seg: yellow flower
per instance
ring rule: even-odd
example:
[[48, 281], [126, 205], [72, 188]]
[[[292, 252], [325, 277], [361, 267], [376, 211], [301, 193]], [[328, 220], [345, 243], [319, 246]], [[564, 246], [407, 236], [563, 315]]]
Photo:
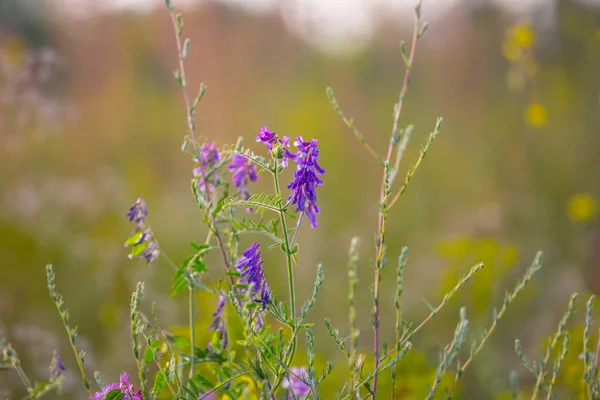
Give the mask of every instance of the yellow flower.
[[510, 34], [516, 46], [524, 48], [530, 48], [534, 43], [535, 36], [533, 30], [529, 24], [520, 24], [513, 26], [510, 30]]
[[597, 211], [597, 203], [590, 195], [585, 193], [581, 193], [571, 197], [568, 203], [568, 214], [570, 219], [574, 221], [584, 221], [592, 219], [595, 215]]
[[595, 37], [599, 42], [600, 40], [600, 29], [599, 29], [598, 30], [597, 29], [595, 33]]
[[540, 127], [547, 124], [548, 116], [546, 108], [542, 105], [538, 103], [533, 103], [528, 106], [527, 110], [526, 115], [527, 122], [531, 125]]
[[513, 40], [506, 40], [503, 45], [503, 54], [505, 58], [509, 61], [514, 61], [518, 60], [521, 56], [522, 52], [521, 48], [516, 45]]

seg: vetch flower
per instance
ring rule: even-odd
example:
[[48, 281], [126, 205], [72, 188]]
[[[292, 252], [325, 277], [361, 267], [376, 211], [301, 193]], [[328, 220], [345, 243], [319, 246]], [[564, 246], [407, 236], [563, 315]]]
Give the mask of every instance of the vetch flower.
[[268, 148], [271, 155], [276, 159], [280, 160], [280, 166], [287, 167], [288, 163], [288, 159], [296, 157], [293, 153], [289, 151], [289, 143], [290, 139], [288, 136], [284, 136], [280, 139], [276, 133], [269, 131], [269, 127], [264, 126], [258, 134], [256, 140], [257, 142], [261, 142], [265, 144]]
[[55, 353], [49, 367], [50, 373], [50, 381], [54, 381], [59, 378], [66, 369], [62, 362], [61, 356]]
[[195, 160], [195, 168], [192, 170], [195, 177], [199, 178], [198, 185], [202, 193], [205, 194], [206, 188], [211, 196], [214, 189], [214, 183], [216, 182], [216, 178], [211, 170], [221, 159], [218, 149], [213, 142], [209, 142], [199, 149], [198, 156]]
[[316, 203], [316, 187], [322, 185], [323, 181], [318, 177], [326, 172], [318, 163], [319, 159], [318, 154], [317, 140], [305, 141], [299, 135], [294, 145], [299, 149], [294, 158], [297, 166], [292, 182], [287, 186], [294, 191], [288, 198], [296, 207], [296, 212], [301, 211], [305, 212], [309, 220], [311, 227], [315, 228], [319, 225], [315, 216], [321, 212]]
[[[282, 385], [290, 391], [289, 399], [294, 399], [294, 395], [295, 397], [301, 400], [306, 398], [310, 391], [310, 387], [303, 381], [308, 381], [308, 375], [305, 367], [300, 367], [302, 368], [293, 367], [289, 370], [293, 373], [288, 375]], [[302, 378], [302, 380], [298, 378]]]
[[[226, 296], [221, 295], [216, 309], [212, 316], [213, 320], [209, 326], [208, 330], [212, 330], [218, 333], [221, 347], [223, 348], [227, 347], [228, 339], [227, 331], [223, 314], [224, 307], [226, 303]], [[212, 346], [209, 343], [209, 350]]]
[[105, 386], [101, 392], [95, 393], [93, 399], [91, 396], [88, 400], [101, 400], [111, 391], [115, 389], [120, 389], [124, 395], [123, 400], [142, 400], [142, 395], [141, 391], [136, 391], [130, 382], [128, 373], [123, 373], [120, 375], [120, 379], [119, 383], [112, 383]]
[[130, 235], [125, 244], [125, 247], [132, 246], [132, 250], [128, 257], [129, 259], [138, 258], [144, 259], [150, 266], [158, 257], [159, 253], [157, 244], [153, 239], [152, 234], [147, 224], [146, 219], [148, 212], [145, 202], [142, 198], [138, 198], [136, 202], [129, 210], [127, 216], [128, 220], [137, 224], [136, 228]]
[[127, 214], [127, 217], [130, 222], [135, 222], [139, 224], [145, 224], [145, 219], [148, 214], [147, 208], [145, 203], [142, 198], [138, 198], [136, 202], [130, 209]]
[[264, 272], [262, 268], [263, 261], [259, 249], [259, 244], [255, 242], [247, 249], [243, 252], [243, 256], [238, 261], [236, 268], [239, 271], [241, 275], [240, 283], [248, 284], [253, 286], [252, 296], [256, 296], [258, 297], [254, 300], [262, 305], [264, 309], [271, 299], [271, 295], [269, 286], [264, 277]]
[[228, 168], [232, 175], [232, 180], [234, 185], [238, 190], [241, 198], [245, 200], [250, 197], [248, 186], [249, 182], [256, 182], [258, 178], [256, 165], [252, 161], [241, 155], [237, 154], [233, 156], [232, 161]]

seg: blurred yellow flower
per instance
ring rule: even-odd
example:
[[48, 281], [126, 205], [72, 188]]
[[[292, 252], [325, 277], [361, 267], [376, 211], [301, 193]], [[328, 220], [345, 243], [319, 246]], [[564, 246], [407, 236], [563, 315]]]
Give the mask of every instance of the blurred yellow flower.
[[547, 124], [548, 116], [546, 108], [542, 105], [538, 103], [533, 103], [528, 106], [527, 110], [526, 115], [527, 122], [531, 125], [540, 127]]
[[13, 36], [6, 40], [1, 51], [1, 52], [5, 59], [15, 66], [19, 66], [23, 61], [27, 48], [26, 43], [17, 36]]
[[596, 30], [595, 34], [595, 38], [600, 41], [600, 29]]
[[510, 28], [510, 35], [517, 46], [525, 48], [530, 48], [534, 43], [534, 32], [531, 26], [528, 24], [523, 23], [514, 26]]
[[522, 55], [522, 51], [520, 47], [516, 46], [514, 42], [510, 40], [508, 40], [504, 42], [503, 47], [503, 54], [506, 59], [510, 61], [514, 61], [518, 60], [521, 56]]
[[597, 211], [597, 203], [590, 195], [585, 193], [580, 193], [582, 194], [577, 194], [571, 197], [568, 203], [568, 214], [570, 219], [574, 221], [583, 221], [592, 219], [595, 215]]

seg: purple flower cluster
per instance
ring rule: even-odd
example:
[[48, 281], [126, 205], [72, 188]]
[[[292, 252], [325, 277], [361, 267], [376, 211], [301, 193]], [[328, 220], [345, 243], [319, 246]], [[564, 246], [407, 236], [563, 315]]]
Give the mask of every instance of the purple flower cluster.
[[324, 174], [325, 170], [318, 164], [319, 158], [318, 156], [319, 152], [316, 139], [309, 141], [304, 141], [302, 137], [298, 136], [294, 144], [299, 150], [295, 153], [288, 151], [290, 138], [286, 136], [279, 139], [276, 133], [272, 132], [266, 126], [261, 129], [255, 141], [264, 143], [269, 149], [271, 154], [274, 158], [281, 159], [281, 165], [287, 166], [287, 160], [292, 159], [298, 164], [292, 182], [287, 186], [294, 191], [288, 198], [296, 207], [296, 212], [300, 211], [305, 212], [309, 220], [311, 227], [315, 228], [319, 225], [316, 216], [320, 211], [316, 203], [316, 187], [322, 185], [323, 181], [318, 177]]
[[193, 171], [194, 176], [199, 178], [198, 186], [204, 195], [206, 190], [208, 190], [210, 196], [212, 196], [216, 179], [211, 170], [221, 159], [218, 149], [213, 142], [209, 142], [199, 149], [198, 158], [194, 160], [195, 162], [195, 167]]
[[253, 289], [252, 296], [257, 296], [255, 301], [263, 305], [263, 310], [271, 300], [271, 295], [269, 286], [264, 277], [264, 272], [262, 266], [263, 262], [259, 248], [259, 244], [255, 242], [247, 249], [243, 253], [243, 257], [240, 258], [236, 266], [241, 275], [240, 283], [251, 285], [253, 285]]
[[297, 167], [292, 182], [287, 186], [294, 191], [288, 198], [296, 207], [296, 212], [301, 211], [305, 212], [309, 220], [311, 227], [316, 228], [318, 224], [316, 216], [320, 211], [316, 203], [316, 187], [322, 185], [323, 181], [318, 176], [325, 174], [325, 170], [319, 166], [319, 152], [316, 139], [309, 141], [304, 141], [302, 137], [298, 136], [294, 145], [299, 149], [294, 158], [297, 164]]
[[128, 257], [131, 259], [138, 257], [145, 260], [150, 265], [158, 258], [159, 252], [158, 247], [152, 236], [151, 232], [147, 224], [146, 219], [148, 212], [145, 202], [142, 198], [138, 198], [136, 202], [129, 210], [127, 214], [127, 217], [130, 222], [135, 222], [137, 225], [134, 231], [130, 234], [129, 238], [125, 244], [125, 247], [132, 245], [133, 247], [132, 253]]
[[101, 392], [95, 393], [93, 399], [91, 396], [88, 400], [101, 400], [111, 391], [115, 389], [120, 389], [125, 395], [123, 399], [126, 400], [142, 400], [142, 395], [141, 391], [135, 391], [134, 387], [130, 384], [129, 377], [128, 373], [123, 373], [120, 375], [120, 379], [119, 383], [112, 383], [105, 386]]
[[252, 161], [241, 155], [237, 154], [233, 156], [232, 161], [228, 168], [232, 175], [233, 184], [237, 187], [241, 198], [245, 200], [250, 197], [248, 186], [249, 182], [256, 182], [258, 178], [256, 165]]
[[[308, 375], [306, 369], [303, 367], [299, 368], [297, 367], [293, 367], [289, 370], [294, 374], [289, 374], [285, 380], [282, 385], [290, 391], [289, 399], [299, 398], [298, 399], [302, 400], [306, 398], [310, 391], [310, 387], [303, 381], [308, 381]], [[298, 378], [300, 376], [302, 380]]]
[[[223, 316], [223, 312], [226, 301], [226, 297], [223, 295], [221, 295], [216, 309], [212, 316], [213, 319], [208, 329], [217, 332], [219, 336], [221, 348], [227, 347], [228, 339], [227, 330]], [[212, 346], [209, 343], [209, 350]]]
[[290, 139], [288, 136], [284, 136], [280, 139], [276, 133], [269, 131], [269, 127], [263, 126], [256, 139], [257, 142], [261, 142], [267, 146], [271, 155], [275, 158], [281, 160], [281, 165], [286, 168], [288, 164], [288, 159], [294, 159], [295, 155], [289, 151], [289, 143]]

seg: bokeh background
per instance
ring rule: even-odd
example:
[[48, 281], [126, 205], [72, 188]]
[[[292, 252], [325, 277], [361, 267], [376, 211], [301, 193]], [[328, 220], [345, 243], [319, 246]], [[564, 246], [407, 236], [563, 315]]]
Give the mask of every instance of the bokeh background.
[[[544, 251], [544, 267], [507, 314], [488, 348], [478, 358], [462, 384], [462, 398], [504, 398], [508, 393], [510, 371], [516, 371], [525, 387], [532, 381], [513, 351], [515, 337], [521, 339], [527, 355], [539, 357], [573, 290], [586, 294], [600, 287], [600, 227], [596, 218], [600, 183], [600, 4], [592, 1], [424, 1], [423, 15], [432, 24], [418, 46], [411, 84], [400, 123], [416, 127], [402, 168], [412, 163], [438, 115], [444, 117], [443, 130], [409, 188], [390, 215], [388, 264], [382, 280], [382, 336], [393, 342], [395, 262], [402, 246], [410, 247], [404, 298], [405, 316], [417, 322], [429, 313], [423, 298], [435, 305], [461, 274], [480, 260], [487, 266], [415, 340], [417, 349], [400, 367], [401, 399], [421, 399], [432, 381], [438, 352], [451, 338], [461, 305], [467, 306], [473, 334], [491, 322], [491, 313], [540, 249]], [[189, 254], [188, 241], [201, 241], [205, 232], [189, 188], [192, 160], [180, 150], [185, 132], [185, 109], [173, 76], [176, 54], [171, 21], [162, 1], [1, 0], [0, 15], [0, 333], [13, 343], [33, 377], [44, 378], [54, 348], [60, 352], [67, 367], [65, 398], [84, 398], [66, 336], [46, 289], [44, 266], [51, 262], [87, 355], [87, 369], [102, 371], [106, 382], [115, 379], [122, 370], [135, 371], [129, 343], [129, 297], [139, 279], [148, 283], [147, 310], [154, 301], [162, 323], [176, 332], [186, 321], [185, 298], [170, 298], [170, 269], [162, 259], [149, 269], [140, 261], [129, 261], [123, 243], [132, 228], [124, 215], [140, 195], [148, 203], [151, 223], [163, 250], [177, 263]], [[359, 316], [362, 352], [371, 354], [370, 302], [380, 169], [335, 114], [324, 91], [330, 85], [346, 114], [352, 117], [373, 147], [384, 153], [391, 130], [393, 102], [397, 101], [403, 70], [399, 41], [411, 39], [414, 0], [260, 1], [188, 1], [177, 3], [185, 17], [184, 35], [193, 39], [187, 70], [191, 89], [204, 82], [209, 89], [197, 112], [200, 134], [222, 146], [242, 136], [250, 149], [264, 151], [253, 139], [263, 124], [281, 134], [319, 139], [325, 185], [319, 189], [320, 228], [300, 231], [300, 264], [296, 270], [300, 299], [310, 294], [317, 262], [325, 267], [324, 291], [308, 318], [316, 324], [318, 363], [330, 358], [338, 362], [324, 396], [332, 399], [345, 373], [345, 361], [324, 329], [324, 317], [347, 335], [347, 251], [352, 236], [361, 237]], [[284, 261], [277, 252], [266, 253], [265, 271], [277, 296], [286, 296]], [[561, 378], [562, 390], [577, 390], [581, 341], [578, 335]], [[19, 398], [23, 391], [14, 372], [0, 371], [0, 398]], [[201, 294], [200, 324], [209, 320], [217, 299]], [[217, 258], [209, 262], [209, 274], [214, 280], [223, 274]], [[254, 191], [268, 190], [268, 184], [257, 183]], [[583, 298], [576, 320], [582, 320]], [[208, 334], [200, 331], [199, 340], [208, 340]]]

